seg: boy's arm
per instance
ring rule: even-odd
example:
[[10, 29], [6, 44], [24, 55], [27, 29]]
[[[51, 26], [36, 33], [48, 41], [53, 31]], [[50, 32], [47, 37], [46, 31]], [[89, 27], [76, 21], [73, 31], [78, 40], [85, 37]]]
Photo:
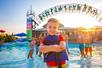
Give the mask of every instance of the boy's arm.
[[43, 44], [45, 40], [45, 37], [44, 37], [41, 42], [39, 47], [39, 51], [44, 53], [51, 52], [56, 52], [56, 48], [58, 48], [58, 46], [56, 45], [50, 45], [52, 46], [45, 45]]
[[39, 48], [40, 51], [44, 53], [51, 52], [60, 52], [66, 49], [66, 45], [64, 41], [61, 41], [59, 45], [55, 45], [49, 46], [41, 44]]
[[39, 47], [39, 51], [44, 53], [51, 52], [56, 52], [56, 49], [59, 47], [55, 45], [49, 46], [41, 44]]
[[66, 49], [66, 42], [64, 41], [60, 41], [60, 44], [58, 46], [61, 50], [62, 51]]
[[59, 35], [60, 44], [58, 46], [60, 50], [60, 52], [64, 50], [66, 50], [66, 39], [67, 41], [69, 40], [65, 38], [68, 38], [61, 35]]
[[52, 46], [43, 45], [43, 44], [42, 42], [39, 48], [39, 51], [44, 52], [42, 53], [53, 52], [60, 52], [66, 49], [66, 43], [62, 36], [59, 36], [60, 42], [60, 44], [58, 45], [50, 45]]

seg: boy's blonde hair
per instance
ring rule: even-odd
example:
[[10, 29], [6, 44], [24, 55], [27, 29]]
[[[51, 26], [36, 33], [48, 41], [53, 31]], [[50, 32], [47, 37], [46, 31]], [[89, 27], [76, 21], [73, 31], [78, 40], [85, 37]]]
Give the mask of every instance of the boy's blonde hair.
[[54, 18], [50, 18], [47, 23], [48, 24], [50, 22], [57, 23], [59, 27], [59, 21], [58, 20]]

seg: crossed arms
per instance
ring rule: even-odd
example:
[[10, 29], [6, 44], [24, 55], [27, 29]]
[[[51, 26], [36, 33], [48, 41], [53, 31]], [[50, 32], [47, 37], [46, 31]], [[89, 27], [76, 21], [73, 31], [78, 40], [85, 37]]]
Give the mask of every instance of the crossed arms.
[[39, 47], [39, 51], [43, 53], [54, 52], [60, 52], [66, 49], [66, 45], [65, 41], [60, 41], [60, 44], [58, 45], [54, 45], [48, 46], [41, 43], [41, 45]]

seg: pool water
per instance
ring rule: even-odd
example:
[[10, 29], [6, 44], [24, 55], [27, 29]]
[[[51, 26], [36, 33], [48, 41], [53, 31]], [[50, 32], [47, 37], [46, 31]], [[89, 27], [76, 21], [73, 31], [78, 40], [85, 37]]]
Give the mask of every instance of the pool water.
[[[37, 54], [36, 56], [36, 52], [34, 52], [33, 57], [33, 59], [27, 59], [27, 55], [30, 49], [29, 46], [29, 42], [25, 41], [27, 42], [18, 42], [6, 43], [2, 45], [4, 46], [0, 46], [0, 68], [46, 68], [46, 64], [44, 63], [43, 58], [40, 58]], [[79, 48], [79, 44], [69, 43], [68, 44], [69, 50], [70, 52], [69, 57], [69, 61], [67, 61], [67, 68], [102, 68], [102, 64], [100, 63], [102, 63], [101, 58], [102, 60], [102, 49], [101, 49], [100, 50], [101, 50], [99, 54], [99, 51], [98, 51], [99, 49], [97, 48], [101, 48], [102, 47], [96, 47], [94, 46], [95, 49], [93, 53], [93, 57], [81, 58], [80, 58], [79, 54], [80, 56], [80, 52], [78, 46]], [[36, 50], [36, 47], [33, 48]]]

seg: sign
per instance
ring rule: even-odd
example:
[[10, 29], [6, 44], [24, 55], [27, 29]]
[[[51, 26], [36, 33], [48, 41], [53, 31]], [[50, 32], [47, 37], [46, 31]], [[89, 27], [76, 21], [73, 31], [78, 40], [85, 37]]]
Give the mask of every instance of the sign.
[[[100, 11], [93, 7], [85, 4], [79, 4], [74, 3], [70, 4], [66, 4], [58, 5], [54, 7], [48, 9], [37, 15], [35, 19], [36, 21], [36, 22], [40, 23], [47, 19], [48, 18], [54, 15], [64, 13], [75, 13], [76, 12], [89, 14], [91, 16], [96, 18], [96, 20], [99, 20], [97, 21], [102, 22], [102, 14], [101, 13], [102, 11]], [[37, 24], [36, 26], [38, 26]]]

